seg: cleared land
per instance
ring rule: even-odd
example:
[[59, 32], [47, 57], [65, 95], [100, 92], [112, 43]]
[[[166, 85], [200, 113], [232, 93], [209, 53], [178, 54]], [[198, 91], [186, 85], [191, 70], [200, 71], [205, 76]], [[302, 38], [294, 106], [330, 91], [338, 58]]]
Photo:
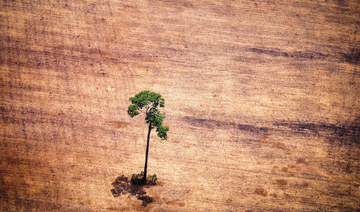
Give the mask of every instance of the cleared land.
[[[276, 0], [212, 1], [201, 0], [175, 1], [113, 0], [85, 1], [20, 1], [0, 0], [0, 161], [0, 211], [34, 210], [41, 211], [56, 210], [65, 211], [148, 210], [158, 211], [321, 210], [360, 210], [360, 5], [359, 0], [280, 1]], [[161, 93], [166, 100], [167, 123], [170, 127], [169, 140], [164, 142], [152, 135], [148, 172], [157, 174], [162, 185], [143, 189], [154, 201], [145, 207], [132, 195], [113, 196], [112, 191], [115, 178], [143, 170], [147, 128], [141, 117], [131, 119], [127, 114], [128, 98], [145, 89]]]

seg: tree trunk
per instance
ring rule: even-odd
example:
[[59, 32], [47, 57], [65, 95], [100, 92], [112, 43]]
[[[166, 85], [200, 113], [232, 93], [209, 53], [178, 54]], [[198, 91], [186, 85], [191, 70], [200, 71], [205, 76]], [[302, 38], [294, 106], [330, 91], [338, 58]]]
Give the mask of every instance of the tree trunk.
[[150, 134], [152, 126], [151, 127], [151, 123], [150, 121], [149, 126], [147, 140], [146, 154], [145, 163], [144, 172], [143, 181], [144, 185], [146, 183], [147, 169], [148, 156], [149, 148]]

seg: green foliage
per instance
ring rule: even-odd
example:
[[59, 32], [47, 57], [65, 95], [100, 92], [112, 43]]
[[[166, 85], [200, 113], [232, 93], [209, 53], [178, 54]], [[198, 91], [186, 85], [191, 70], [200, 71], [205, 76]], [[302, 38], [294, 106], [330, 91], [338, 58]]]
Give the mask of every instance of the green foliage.
[[169, 131], [169, 127], [165, 126], [159, 126], [156, 131], [157, 131], [157, 133], [158, 137], [163, 138], [165, 140], [167, 140], [167, 132]]
[[169, 127], [165, 126], [162, 126], [163, 120], [166, 118], [165, 113], [161, 113], [158, 108], [158, 106], [165, 107], [165, 101], [160, 94], [148, 91], [142, 91], [133, 97], [129, 98], [132, 104], [128, 108], [128, 113], [132, 118], [142, 113], [146, 113], [145, 120], [146, 123], [151, 124], [152, 128], [156, 126], [157, 135], [162, 139], [167, 140], [167, 132], [169, 131]]
[[155, 92], [145, 91], [141, 91], [141, 92], [137, 94], [129, 99], [133, 105], [135, 105], [136, 108], [141, 110], [142, 108], [146, 106], [150, 103], [153, 103], [154, 108], [156, 108], [160, 103], [160, 107], [164, 107], [165, 101], [162, 97], [161, 99], [161, 94], [153, 93]]
[[148, 175], [146, 179], [146, 182], [143, 181], [144, 173], [145, 172], [142, 172], [138, 174], [132, 174], [131, 178], [131, 182], [132, 184], [137, 186], [146, 185], [156, 185], [158, 183], [158, 179], [156, 175], [157, 174], [152, 175]]
[[128, 110], [128, 114], [132, 117], [133, 117], [139, 114], [139, 112], [137, 110], [137, 106], [134, 104], [133, 104], [129, 106]]
[[147, 181], [146, 184], [149, 185], [156, 185], [158, 183], [158, 179], [156, 175], [156, 174], [152, 175], [148, 175], [147, 177]]

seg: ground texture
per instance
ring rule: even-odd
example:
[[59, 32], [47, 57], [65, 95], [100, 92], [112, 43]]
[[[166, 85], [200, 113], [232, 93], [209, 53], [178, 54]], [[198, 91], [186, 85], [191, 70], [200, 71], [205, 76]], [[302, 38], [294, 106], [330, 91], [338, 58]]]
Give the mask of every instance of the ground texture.
[[[360, 4], [357, 0], [263, 0], [218, 0], [160, 0], [36, 1], [0, 0], [0, 211], [36, 210], [81, 211], [134, 210], [167, 211], [324, 210], [352, 211], [360, 208]], [[131, 190], [125, 176], [143, 170], [147, 130], [142, 117], [130, 118], [127, 114], [128, 98], [145, 89], [161, 93], [166, 100], [167, 124], [170, 128], [169, 141], [161, 141], [152, 134], [149, 159], [149, 174], [156, 173], [161, 185]], [[121, 192], [125, 186], [128, 192]]]

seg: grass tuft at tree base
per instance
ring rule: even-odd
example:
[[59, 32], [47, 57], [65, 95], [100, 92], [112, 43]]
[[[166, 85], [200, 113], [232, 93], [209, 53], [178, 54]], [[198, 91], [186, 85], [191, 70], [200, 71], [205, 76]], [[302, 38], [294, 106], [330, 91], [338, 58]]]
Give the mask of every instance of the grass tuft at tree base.
[[158, 184], [158, 180], [156, 174], [152, 175], [147, 175], [145, 183], [143, 179], [144, 175], [144, 172], [139, 173], [141, 174], [132, 174], [131, 179], [131, 184], [136, 186], [149, 185], [156, 185]]

